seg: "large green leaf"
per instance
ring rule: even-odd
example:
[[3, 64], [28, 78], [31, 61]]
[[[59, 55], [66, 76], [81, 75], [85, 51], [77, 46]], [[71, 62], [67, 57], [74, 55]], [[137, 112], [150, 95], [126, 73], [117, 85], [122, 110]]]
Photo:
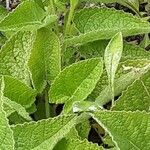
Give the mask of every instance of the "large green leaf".
[[44, 11], [38, 4], [33, 1], [35, 0], [26, 0], [26, 1], [22, 3], [13, 11], [6, 16], [0, 23], [0, 31], [2, 31], [15, 30], [15, 31], [19, 29], [24, 30], [31, 30], [39, 28], [43, 26], [46, 22], [44, 21], [48, 21], [43, 19], [49, 19], [49, 20], [49, 23], [54, 21], [57, 18], [54, 16], [47, 16], [47, 18], [44, 17], [46, 17], [46, 13]]
[[135, 35], [136, 34], [149, 33], [150, 31], [150, 26], [149, 22], [143, 20], [139, 18], [135, 17], [130, 14], [125, 13], [121, 11], [113, 10], [115, 9], [101, 8], [92, 8], [88, 9], [84, 9], [75, 14], [74, 23], [75, 23], [77, 28], [80, 32], [79, 36], [75, 36], [71, 38], [66, 39], [65, 43], [69, 46], [71, 45], [82, 44], [101, 39], [109, 39], [114, 36], [115, 33], [122, 32], [123, 34], [123, 36]]
[[91, 59], [79, 62], [74, 64], [70, 66], [65, 68], [56, 78], [56, 79], [52, 85], [52, 86], [49, 93], [50, 98], [50, 102], [55, 103], [64, 103], [68, 106], [65, 107], [65, 112], [69, 112], [71, 110], [73, 102], [78, 101], [82, 101], [91, 93], [100, 77], [102, 73], [103, 66], [102, 64], [102, 60], [98, 58], [94, 58], [96, 59]]
[[6, 115], [3, 108], [3, 102], [4, 104], [3, 100], [4, 101], [3, 97], [4, 83], [2, 78], [0, 78], [0, 148], [1, 150], [5, 150], [9, 149], [10, 150], [14, 150], [14, 144], [13, 133], [11, 129], [10, 128]]
[[37, 92], [22, 82], [10, 76], [4, 76], [5, 87], [4, 90], [4, 96], [9, 98], [11, 100], [27, 108], [31, 106], [34, 103]]
[[36, 122], [26, 123], [22, 125], [17, 125], [12, 127], [12, 129], [14, 133], [15, 145], [15, 149], [18, 150], [52, 150], [57, 143], [59, 141], [63, 138], [65, 137], [65, 136], [70, 130], [75, 125], [77, 117], [74, 115], [70, 115], [66, 116], [61, 116], [54, 118], [40, 121]]
[[113, 101], [112, 99], [112, 106], [114, 102], [114, 81], [116, 72], [118, 68], [119, 62], [121, 58], [123, 49], [123, 40], [122, 35], [121, 33], [117, 33], [111, 40], [106, 48], [104, 55], [104, 58], [105, 66], [108, 78], [109, 83], [111, 87], [112, 97]]
[[133, 84], [128, 87], [126, 91], [124, 91], [117, 101], [115, 107], [114, 105], [113, 110], [117, 110], [119, 111], [123, 110], [128, 111], [134, 111], [138, 110], [142, 111], [144, 110], [149, 112], [150, 104], [150, 71], [149, 71], [146, 73], [133, 83]]
[[32, 74], [32, 78], [34, 83], [35, 88], [39, 91], [42, 91], [44, 86], [46, 85], [46, 82], [52, 82], [56, 76], [57, 76], [61, 69], [61, 56], [60, 43], [58, 37], [52, 32], [45, 28], [43, 28], [39, 30], [38, 29], [37, 33], [33, 48], [31, 52], [31, 56], [29, 62], [29, 67]]
[[28, 64], [28, 60], [30, 56], [31, 47], [32, 47], [35, 36], [34, 32], [30, 32], [29, 31], [25, 32], [19, 32], [12, 36], [2, 47], [0, 51], [0, 74], [3, 75], [9, 75], [19, 79], [20, 80], [29, 85], [30, 85], [30, 77], [27, 64]]
[[96, 112], [92, 115], [94, 119], [108, 131], [112, 137], [116, 144], [120, 149], [121, 150], [149, 150], [150, 146], [150, 114], [145, 112], [138, 112], [140, 111], [135, 112], [115, 111], [99, 111], [97, 112]]

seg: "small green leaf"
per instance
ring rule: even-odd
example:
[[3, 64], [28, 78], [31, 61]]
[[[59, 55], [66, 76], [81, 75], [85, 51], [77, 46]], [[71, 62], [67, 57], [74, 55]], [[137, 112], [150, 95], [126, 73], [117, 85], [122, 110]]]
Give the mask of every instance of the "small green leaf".
[[0, 51], [0, 75], [9, 75], [14, 77], [20, 80], [29, 85], [30, 85], [30, 76], [28, 66], [27, 66], [30, 55], [32, 45], [35, 38], [35, 34], [36, 33], [27, 31], [28, 32], [18, 32], [9, 39], [2, 47]]
[[11, 129], [10, 128], [9, 123], [7, 119], [6, 115], [4, 111], [3, 105], [4, 101], [3, 96], [4, 84], [3, 79], [4, 78], [0, 77], [0, 149], [3, 150], [14, 150], [14, 144], [13, 133]]
[[4, 7], [0, 5], [0, 20], [1, 20], [7, 15], [7, 11]]
[[10, 114], [14, 113], [15, 112], [19, 113], [17, 114], [23, 117], [25, 119], [29, 121], [33, 120], [31, 118], [30, 116], [29, 118], [29, 115], [26, 111], [24, 107], [17, 103], [13, 101], [12, 101], [6, 97], [4, 97], [4, 110], [6, 113], [7, 117], [11, 115]]
[[103, 69], [102, 60], [98, 58], [94, 58], [96, 59], [91, 59], [79, 62], [72, 65], [64, 69], [56, 78], [49, 92], [50, 102], [53, 103], [66, 103], [65, 112], [69, 112], [72, 108], [72, 106], [73, 102], [78, 101], [82, 101], [91, 93], [100, 77]]
[[41, 28], [41, 29], [37, 31], [36, 39], [34, 43], [33, 48], [31, 52], [31, 56], [29, 62], [29, 67], [31, 72], [34, 85], [36, 89], [40, 92], [42, 92], [43, 89], [47, 82], [49, 82], [51, 83], [61, 70], [61, 56], [60, 43], [58, 37], [52, 32], [45, 28]]
[[143, 75], [131, 85], [127, 88], [127, 90], [122, 93], [121, 97], [116, 101], [116, 105], [113, 108], [113, 110], [122, 111], [122, 110], [129, 111], [134, 111], [138, 110], [142, 111], [144, 110], [148, 112], [149, 112], [150, 104], [150, 71], [149, 71]]
[[54, 118], [40, 121], [36, 122], [26, 123], [22, 125], [11, 126], [14, 133], [15, 145], [15, 149], [18, 150], [52, 150], [57, 143], [59, 141], [63, 138], [64, 138], [67, 133], [73, 128], [76, 123], [77, 116], [73, 115], [70, 115], [66, 116], [61, 116]]
[[74, 24], [75, 22], [77, 28], [80, 32], [79, 36], [75, 36], [67, 39], [66, 38], [65, 43], [67, 46], [76, 45], [82, 45], [86, 43], [102, 39], [109, 39], [113, 37], [116, 33], [121, 32], [122, 32], [123, 36], [127, 36], [145, 33], [149, 33], [150, 31], [150, 26], [149, 22], [143, 20], [126, 13], [112, 9], [104, 8], [91, 8], [87, 9], [84, 9], [80, 11], [77, 13], [76, 14], [74, 18]]
[[114, 105], [114, 82], [115, 76], [118, 66], [120, 60], [122, 55], [123, 47], [123, 40], [122, 35], [123, 34], [119, 33], [115, 35], [111, 40], [106, 48], [104, 56], [104, 60], [107, 74], [108, 76], [108, 80], [112, 90], [112, 105]]
[[34, 103], [37, 92], [22, 82], [10, 76], [4, 76], [5, 87], [4, 90], [4, 96], [9, 98], [11, 100], [27, 108], [31, 106]]
[[97, 112], [96, 112], [92, 115], [94, 119], [108, 131], [112, 137], [115, 142], [115, 143], [120, 149], [121, 150], [148, 150], [150, 146], [150, 124], [149, 126], [150, 120], [150, 114], [145, 112], [138, 112], [140, 111], [135, 112], [115, 111], [99, 111]]
[[46, 14], [42, 8], [40, 8], [40, 6], [33, 1], [35, 0], [27, 0], [23, 2], [17, 7], [17, 8], [6, 16], [0, 23], [0, 31], [16, 30], [21, 29], [28, 30], [32, 30], [40, 27], [41, 25], [42, 27], [42, 21], [46, 15]]

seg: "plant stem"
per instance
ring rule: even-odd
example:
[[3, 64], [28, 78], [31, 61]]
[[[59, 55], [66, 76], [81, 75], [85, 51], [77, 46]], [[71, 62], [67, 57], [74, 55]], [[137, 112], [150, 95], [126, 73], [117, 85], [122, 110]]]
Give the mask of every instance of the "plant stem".
[[49, 101], [48, 92], [48, 88], [46, 88], [45, 91], [45, 108], [46, 118], [49, 118], [50, 116], [50, 110]]
[[70, 35], [71, 25], [72, 20], [77, 3], [78, 5], [78, 0], [70, 0], [70, 9], [67, 21], [65, 28], [64, 38], [65, 37], [68, 35]]
[[[50, 10], [52, 14], [52, 15], [56, 15], [55, 3], [54, 0], [50, 0], [50, 6], [51, 10]], [[59, 30], [58, 25], [56, 21], [55, 26], [57, 36], [59, 32]]]

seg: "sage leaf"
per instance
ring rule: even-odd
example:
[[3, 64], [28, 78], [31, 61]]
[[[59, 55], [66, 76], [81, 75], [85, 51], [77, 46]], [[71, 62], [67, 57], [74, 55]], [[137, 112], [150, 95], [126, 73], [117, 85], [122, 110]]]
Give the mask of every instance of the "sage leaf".
[[149, 124], [150, 120], [150, 114], [145, 112], [135, 111], [137, 112], [114, 111], [97, 111], [92, 115], [95, 120], [101, 125], [105, 128], [105, 129], [111, 136], [115, 142], [116, 145], [119, 149], [124, 150], [130, 150], [128, 149], [137, 150], [148, 150], [150, 146], [150, 128]]
[[43, 28], [42, 28], [37, 31], [37, 32], [35, 41], [32, 48], [31, 53], [30, 59], [28, 64], [31, 72], [34, 85], [36, 89], [40, 92], [43, 90], [47, 82], [52, 83], [52, 82], [57, 75], [58, 75], [61, 70], [61, 55], [60, 42], [58, 38], [55, 34], [55, 33], [49, 31], [49, 29]]
[[20, 125], [12, 126], [13, 134], [14, 132], [15, 145], [15, 149], [18, 150], [42, 150], [52, 150], [57, 143], [59, 141], [63, 138], [65, 137], [65, 136], [76, 123], [77, 117], [76, 115], [68, 115], [66, 116], [60, 116], [53, 118], [36, 122], [24, 123], [26, 124]]
[[93, 58], [95, 59], [91, 59], [79, 62], [72, 65], [66, 68], [58, 75], [53, 83], [49, 92], [50, 102], [53, 103], [65, 103], [66, 106], [64, 111], [67, 113], [71, 111], [73, 102], [78, 101], [82, 101], [91, 93], [99, 79], [102, 73], [103, 68], [102, 61], [102, 60], [98, 58]]
[[14, 144], [13, 133], [9, 125], [9, 123], [4, 110], [3, 106], [4, 102], [3, 96], [4, 84], [2, 76], [0, 79], [0, 119], [1, 117], [0, 122], [0, 149], [4, 150], [5, 149], [14, 150]]
[[118, 66], [120, 60], [122, 55], [123, 47], [123, 40], [122, 35], [123, 34], [119, 33], [115, 35], [111, 40], [106, 48], [104, 56], [104, 59], [106, 70], [108, 77], [109, 83], [111, 87], [112, 93], [112, 107], [114, 104], [114, 82], [115, 76]]

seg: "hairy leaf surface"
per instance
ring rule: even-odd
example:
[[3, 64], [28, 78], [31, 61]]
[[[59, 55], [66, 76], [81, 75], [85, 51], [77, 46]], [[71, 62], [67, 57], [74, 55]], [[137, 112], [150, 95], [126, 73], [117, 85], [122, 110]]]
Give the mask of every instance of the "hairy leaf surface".
[[49, 94], [50, 98], [50, 102], [57, 103], [64, 103], [67, 105], [66, 108], [66, 112], [70, 111], [72, 106], [73, 102], [78, 101], [82, 101], [91, 93], [100, 77], [102, 73], [103, 66], [102, 64], [102, 60], [98, 58], [94, 58], [96, 59], [91, 59], [79, 62], [72, 65], [63, 70], [56, 78], [50, 90]]
[[143, 20], [126, 13], [112, 9], [104, 8], [90, 8], [88, 9], [84, 9], [80, 11], [77, 13], [76, 14], [74, 18], [74, 24], [75, 22], [77, 28], [80, 32], [79, 36], [75, 36], [71, 38], [66, 39], [66, 41], [65, 41], [68, 46], [75, 45], [79, 45], [97, 40], [104, 39], [109, 39], [113, 37], [116, 33], [121, 32], [123, 33], [123, 36], [126, 36], [139, 34], [146, 33], [150, 32], [150, 26], [149, 22]]
[[66, 116], [61, 116], [54, 118], [40, 121], [36, 122], [26, 123], [22, 125], [17, 125], [12, 127], [12, 129], [14, 133], [15, 145], [15, 149], [18, 150], [42, 150], [52, 150], [59, 140], [60, 140], [65, 137], [65, 136], [75, 124], [76, 122], [77, 117], [74, 115], [70, 115]]
[[4, 84], [2, 77], [0, 77], [0, 149], [3, 150], [9, 149], [10, 150], [14, 150], [14, 144], [13, 133], [11, 129], [10, 128], [9, 123], [7, 119], [6, 114], [5, 114], [3, 106], [4, 102], [3, 96]]
[[148, 150], [150, 146], [150, 114], [145, 112], [138, 112], [140, 111], [135, 112], [115, 111], [99, 111], [94, 113], [93, 118], [109, 132], [118, 147], [122, 150]]
[[39, 91], [42, 91], [44, 86], [46, 85], [46, 82], [52, 82], [56, 76], [57, 76], [61, 69], [61, 56], [60, 43], [58, 38], [54, 33], [49, 31], [49, 29], [43, 28], [39, 30], [38, 29], [37, 33], [33, 48], [31, 52], [31, 56], [29, 61], [29, 65], [33, 80], [35, 88]]

